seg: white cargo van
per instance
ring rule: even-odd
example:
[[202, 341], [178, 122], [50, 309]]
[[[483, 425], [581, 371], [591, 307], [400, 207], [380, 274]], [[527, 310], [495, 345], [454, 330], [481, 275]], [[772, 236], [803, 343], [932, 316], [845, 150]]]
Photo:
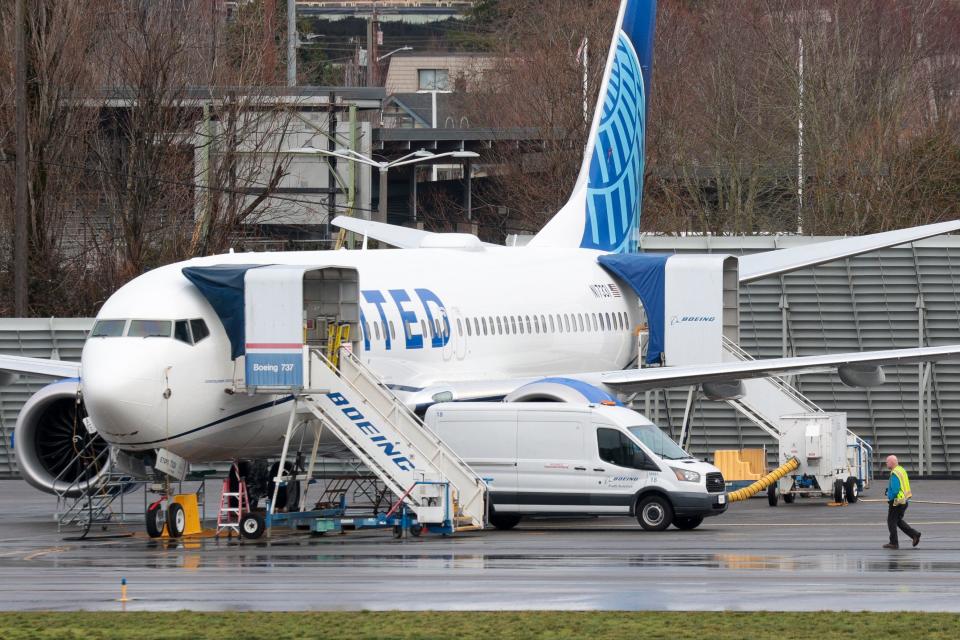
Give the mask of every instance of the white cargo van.
[[664, 530], [671, 524], [681, 529], [694, 529], [705, 518], [723, 513], [727, 507], [723, 477], [716, 467], [691, 457], [641, 414], [619, 406], [546, 402], [490, 403], [437, 403], [427, 410], [425, 422], [489, 484], [491, 501], [490, 523], [501, 529], [513, 528], [524, 515], [566, 514], [599, 515], [635, 515], [644, 530]]

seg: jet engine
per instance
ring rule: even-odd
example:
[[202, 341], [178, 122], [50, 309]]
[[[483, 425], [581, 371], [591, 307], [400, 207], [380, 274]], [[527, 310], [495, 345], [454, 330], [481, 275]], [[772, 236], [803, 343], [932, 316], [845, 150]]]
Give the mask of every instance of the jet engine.
[[559, 377], [549, 377], [529, 383], [513, 391], [504, 398], [504, 402], [552, 402], [585, 403], [609, 403], [620, 404], [616, 397], [603, 389], [579, 380]]
[[109, 455], [101, 455], [108, 445], [99, 435], [90, 433], [82, 422], [87, 414], [81, 398], [78, 394], [79, 384], [78, 380], [65, 380], [44, 387], [27, 401], [20, 412], [15, 429], [14, 446], [21, 474], [32, 486], [49, 493], [59, 493], [74, 497], [81, 494], [89, 484], [108, 471], [110, 464]]

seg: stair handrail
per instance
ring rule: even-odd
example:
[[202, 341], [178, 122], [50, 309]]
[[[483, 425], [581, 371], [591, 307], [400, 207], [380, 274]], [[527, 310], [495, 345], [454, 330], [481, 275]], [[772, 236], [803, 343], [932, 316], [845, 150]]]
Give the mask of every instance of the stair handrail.
[[[366, 366], [362, 362], [350, 349], [340, 348], [340, 366], [334, 366], [320, 349], [310, 348], [310, 354], [315, 356], [333, 372], [383, 418], [389, 422], [396, 423], [396, 418], [385, 414], [373, 402], [353, 381], [346, 378], [342, 369], [342, 364], [345, 358], [354, 366], [359, 378], [363, 378], [370, 386], [378, 391], [380, 397], [389, 404], [390, 413], [401, 415], [414, 424], [437, 449], [437, 455], [430, 457], [405, 434], [401, 434], [413, 450], [437, 469], [439, 459], [456, 466], [461, 473], [472, 480], [476, 488], [480, 489], [478, 495], [482, 498], [486, 491], [485, 483], [462, 458], [437, 436], [417, 415], [389, 390], [378, 375]], [[461, 505], [461, 509], [472, 504], [476, 495], [470, 501]]]
[[[791, 385], [778, 376], [770, 376], [765, 377], [792, 399], [812, 412], [824, 412], [821, 408]], [[724, 348], [732, 355], [742, 361], [753, 361], [756, 359], [736, 343], [731, 340], [726, 336], [722, 336], [722, 343]]]
[[[454, 451], [405, 404], [395, 395], [386, 388], [381, 378], [361, 361], [351, 350], [341, 348], [341, 358], [347, 358], [367, 380], [372, 383], [375, 388], [381, 390], [381, 397], [389, 401], [395, 410], [403, 414], [429, 435], [434, 444], [438, 445], [439, 450], [444, 457], [458, 466], [464, 472], [478, 481], [477, 486], [483, 486], [483, 481], [463, 459]], [[366, 401], [371, 400], [351, 383], [350, 384]], [[427, 460], [426, 454], [414, 445], [415, 449]], [[386, 420], [390, 417], [381, 414]], [[343, 373], [338, 367], [335, 371]], [[318, 354], [323, 357], [322, 353]]]

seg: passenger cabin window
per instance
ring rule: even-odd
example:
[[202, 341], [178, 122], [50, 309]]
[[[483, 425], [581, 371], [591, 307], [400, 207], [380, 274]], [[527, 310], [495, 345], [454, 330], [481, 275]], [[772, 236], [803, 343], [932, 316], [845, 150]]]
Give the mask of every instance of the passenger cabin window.
[[119, 337], [123, 335], [124, 329], [126, 324], [126, 320], [98, 320], [95, 324], [91, 332], [90, 337]]
[[605, 462], [626, 468], [658, 470], [659, 468], [648, 459], [642, 450], [624, 434], [617, 430], [606, 428], [597, 428], [597, 437], [599, 457]]
[[131, 320], [127, 335], [130, 337], [141, 337], [145, 338], [154, 337], [170, 337], [172, 332], [173, 322], [169, 320]]

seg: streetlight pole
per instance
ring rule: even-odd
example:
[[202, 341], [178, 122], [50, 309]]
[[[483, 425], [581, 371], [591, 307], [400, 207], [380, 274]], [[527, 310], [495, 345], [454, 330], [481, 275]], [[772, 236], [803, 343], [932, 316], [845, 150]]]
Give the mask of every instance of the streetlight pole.
[[379, 190], [378, 213], [378, 219], [375, 221], [386, 223], [387, 219], [388, 182], [388, 173], [389, 167], [385, 165], [380, 165], [379, 170]]

